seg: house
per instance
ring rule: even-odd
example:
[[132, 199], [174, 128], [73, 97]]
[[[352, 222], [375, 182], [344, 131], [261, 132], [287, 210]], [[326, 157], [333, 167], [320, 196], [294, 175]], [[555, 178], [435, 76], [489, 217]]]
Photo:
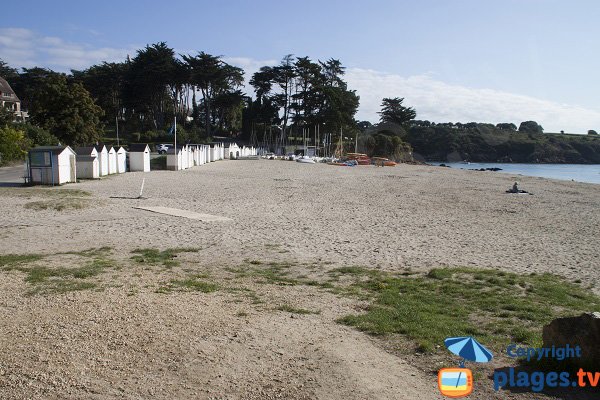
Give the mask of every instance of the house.
[[21, 104], [20, 100], [12, 89], [7, 81], [0, 76], [0, 106], [4, 107], [8, 109], [14, 113], [15, 119], [19, 120], [24, 120], [28, 118], [28, 113], [21, 110]]
[[131, 144], [129, 147], [129, 166], [130, 171], [150, 172], [150, 149], [148, 144]]
[[98, 153], [95, 147], [78, 147], [74, 149], [76, 156], [76, 160], [77, 166], [76, 177], [86, 179], [95, 179], [99, 178], [99, 166]]
[[31, 184], [54, 185], [59, 185], [71, 182], [76, 182], [77, 173], [76, 168], [76, 153], [68, 146], [42, 146], [29, 150], [27, 162], [28, 168], [28, 179]]
[[108, 174], [116, 174], [117, 172], [117, 156], [116, 151], [114, 147], [110, 147], [108, 151]]
[[117, 169], [116, 173], [125, 173], [126, 171], [126, 161], [127, 153], [126, 151], [123, 147], [119, 146], [115, 147], [116, 155], [116, 162], [117, 164], [116, 169]]
[[100, 176], [104, 176], [108, 175], [109, 171], [109, 166], [108, 151], [105, 145], [101, 144], [102, 145], [96, 145], [95, 147], [98, 153], [99, 169], [99, 174]]

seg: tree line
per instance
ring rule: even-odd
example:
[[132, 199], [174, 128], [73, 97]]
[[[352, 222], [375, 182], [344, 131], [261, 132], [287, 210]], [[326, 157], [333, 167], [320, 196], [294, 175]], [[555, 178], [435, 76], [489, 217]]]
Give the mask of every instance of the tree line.
[[22, 101], [22, 108], [29, 111], [31, 124], [45, 129], [63, 143], [76, 144], [90, 144], [119, 129], [122, 137], [132, 136], [133, 140], [153, 141], [171, 131], [176, 119], [182, 135], [198, 141], [217, 135], [231, 136], [264, 141], [267, 130], [283, 143], [291, 133], [317, 123], [331, 129], [341, 129], [354, 125], [354, 116], [359, 106], [359, 99], [342, 78], [345, 69], [339, 60], [313, 61], [306, 57], [285, 56], [279, 65], [263, 67], [249, 79], [255, 94], [251, 96], [243, 92], [245, 75], [243, 70], [226, 62], [223, 57], [201, 52], [194, 54], [178, 54], [163, 41], [138, 50], [135, 56], [119, 62], [103, 62], [83, 70], [72, 70], [68, 75], [40, 67], [15, 69], [0, 60], [0, 75], [7, 79]]
[[[272, 151], [284, 151], [287, 145], [307, 143], [312, 146], [341, 145], [343, 152], [358, 150], [372, 156], [380, 156], [409, 161], [413, 159], [413, 151], [427, 160], [451, 153], [461, 147], [457, 142], [469, 142], [472, 149], [474, 138], [492, 134], [501, 137], [507, 133], [524, 134], [542, 134], [544, 129], [536, 121], [524, 121], [518, 127], [512, 123], [489, 124], [475, 123], [439, 123], [417, 120], [414, 108], [403, 105], [404, 99], [399, 97], [382, 99], [379, 123], [355, 120], [360, 98], [344, 79], [345, 68], [340, 61], [332, 58], [324, 61], [287, 55], [276, 65], [262, 67], [248, 78], [251, 94], [244, 93], [245, 72], [240, 68], [230, 64], [222, 57], [200, 51], [195, 54], [178, 54], [163, 41], [144, 47], [121, 62], [103, 62], [82, 70], [72, 70], [67, 74], [40, 67], [16, 69], [0, 60], [0, 75], [10, 83], [30, 116], [28, 123], [11, 126], [12, 131], [0, 134], [0, 151], [7, 160], [7, 154], [22, 154], [29, 146], [54, 144], [89, 145], [101, 141], [114, 142], [118, 130], [122, 141], [135, 142], [172, 141], [173, 121], [177, 121], [178, 141], [207, 142], [215, 136], [229, 136]], [[0, 109], [0, 130], [9, 128], [13, 116]], [[483, 152], [464, 150], [464, 157]], [[522, 152], [511, 147], [508, 151]], [[11, 145], [19, 150], [5, 148]], [[558, 159], [553, 156], [542, 159]]]

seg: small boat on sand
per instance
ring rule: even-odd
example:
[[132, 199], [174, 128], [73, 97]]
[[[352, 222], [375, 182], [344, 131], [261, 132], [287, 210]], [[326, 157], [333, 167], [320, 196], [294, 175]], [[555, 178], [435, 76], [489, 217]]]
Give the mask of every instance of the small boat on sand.
[[296, 162], [303, 163], [311, 164], [315, 164], [315, 161], [311, 158], [307, 156], [301, 156], [296, 159]]

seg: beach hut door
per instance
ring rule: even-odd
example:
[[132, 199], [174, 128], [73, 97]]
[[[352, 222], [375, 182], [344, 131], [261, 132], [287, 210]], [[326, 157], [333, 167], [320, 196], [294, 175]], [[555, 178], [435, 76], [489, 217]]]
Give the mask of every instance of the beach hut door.
[[69, 182], [76, 182], [76, 159], [75, 155], [70, 155], [69, 160], [70, 158], [70, 178]]

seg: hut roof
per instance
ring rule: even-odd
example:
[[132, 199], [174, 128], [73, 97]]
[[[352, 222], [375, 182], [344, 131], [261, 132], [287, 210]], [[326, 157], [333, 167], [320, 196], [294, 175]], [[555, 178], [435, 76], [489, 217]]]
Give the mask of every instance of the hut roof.
[[88, 146], [86, 147], [76, 147], [73, 149], [77, 155], [89, 155], [94, 151], [92, 150], [96, 150], [95, 146]]
[[65, 149], [70, 149], [70, 147], [68, 146], [38, 146], [28, 151], [33, 152], [51, 152], [54, 154], [58, 154], [62, 153]]
[[135, 143], [129, 145], [129, 151], [132, 152], [145, 152], [147, 147], [148, 147], [148, 144], [144, 143]]

